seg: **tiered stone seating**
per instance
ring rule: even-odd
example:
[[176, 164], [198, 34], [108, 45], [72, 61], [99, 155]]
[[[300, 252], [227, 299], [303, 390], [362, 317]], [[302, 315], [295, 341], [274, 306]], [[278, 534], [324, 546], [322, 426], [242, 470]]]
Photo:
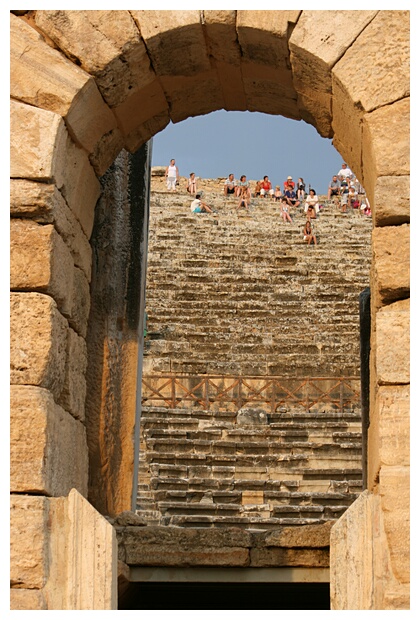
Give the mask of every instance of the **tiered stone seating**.
[[[236, 210], [237, 199], [223, 197], [219, 183], [208, 181], [203, 198], [217, 210], [216, 215], [190, 214], [190, 197], [184, 192], [168, 194], [156, 180], [152, 189], [147, 288], [148, 329], [143, 374], [203, 374], [296, 377], [359, 376], [359, 339], [358, 294], [369, 285], [371, 221], [354, 213], [342, 214], [331, 204], [326, 204], [315, 224], [319, 246], [304, 245], [301, 232], [305, 219], [302, 209], [293, 215], [293, 225], [280, 220], [279, 205], [267, 199], [253, 199], [250, 213]], [[142, 411], [138, 503], [138, 511], [150, 525], [175, 525], [185, 527], [213, 527], [234, 526], [250, 529], [270, 529], [283, 525], [319, 523], [339, 517], [362, 490], [360, 409], [356, 406], [344, 411], [319, 407], [306, 411], [288, 406], [266, 414], [262, 424], [244, 423], [234, 408], [220, 405], [207, 409], [159, 407], [148, 401]]]
[[226, 412], [211, 413], [207, 411], [148, 407], [143, 410], [141, 454], [139, 476], [138, 510], [152, 525], [221, 526], [225, 525], [269, 529], [281, 525], [319, 523], [339, 517], [357, 496], [361, 489], [361, 474], [360, 463], [361, 449], [360, 416], [356, 413], [300, 413], [284, 412], [267, 415], [267, 424], [254, 426], [238, 424], [238, 415]]

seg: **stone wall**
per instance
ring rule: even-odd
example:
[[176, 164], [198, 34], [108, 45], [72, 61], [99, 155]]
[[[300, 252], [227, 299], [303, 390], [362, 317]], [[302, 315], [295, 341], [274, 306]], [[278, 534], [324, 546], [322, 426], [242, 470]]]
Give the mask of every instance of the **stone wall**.
[[[409, 11], [179, 11], [170, 16], [164, 11], [17, 11], [11, 13], [11, 155], [10, 159], [12, 227], [11, 298], [11, 384], [19, 388], [12, 411], [12, 427], [19, 430], [28, 395], [36, 392], [43, 419], [36, 436], [42, 437], [46, 465], [61, 458], [62, 482], [38, 468], [39, 445], [17, 430], [14, 463], [26, 463], [28, 478], [15, 474], [11, 493], [34, 493], [42, 504], [54, 492], [63, 498], [71, 486], [86, 493], [87, 467], [75, 468], [73, 451], [50, 450], [48, 446], [56, 446], [57, 425], [64, 434], [77, 427], [77, 451], [85, 460], [87, 452], [82, 403], [85, 387], [86, 337], [90, 303], [91, 258], [89, 244], [100, 187], [99, 180], [123, 148], [132, 153], [170, 122], [220, 109], [260, 111], [305, 120], [314, 125], [322, 136], [332, 136], [335, 145], [366, 188], [373, 210], [374, 226], [371, 283], [373, 298], [372, 322], [371, 423], [369, 443], [369, 498], [379, 498], [389, 550], [389, 570], [404, 592], [401, 600], [391, 598], [387, 580], [379, 579], [386, 595], [374, 602], [377, 608], [408, 605], [408, 549], [407, 536], [409, 517], [407, 501], [396, 500], [396, 494], [408, 497], [407, 437], [408, 433], [408, 304], [409, 142]], [[130, 482], [125, 479], [106, 485], [109, 505], [131, 508]], [[19, 581], [19, 606], [45, 606], [39, 589]], [[119, 453], [123, 466], [133, 460], [134, 445]], [[400, 421], [398, 435], [386, 431], [396, 410]], [[396, 438], [405, 458], [399, 461], [393, 448]], [[125, 420], [127, 433], [134, 432], [134, 417]], [[371, 604], [359, 596], [359, 609]], [[362, 515], [356, 528], [366, 532]], [[105, 413], [97, 428], [104, 434]], [[389, 269], [395, 262], [404, 266], [399, 271]], [[338, 604], [347, 608], [350, 601], [344, 597]], [[104, 467], [104, 480], [111, 480], [110, 472]], [[398, 365], [393, 359], [398, 342]], [[46, 521], [41, 519], [40, 528], [46, 532]]]

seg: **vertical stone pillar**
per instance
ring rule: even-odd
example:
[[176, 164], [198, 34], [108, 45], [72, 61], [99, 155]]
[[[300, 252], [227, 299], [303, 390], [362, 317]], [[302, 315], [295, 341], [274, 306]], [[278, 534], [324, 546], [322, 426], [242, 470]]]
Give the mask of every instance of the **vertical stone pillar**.
[[86, 417], [90, 472], [89, 499], [99, 512], [113, 516], [132, 507], [132, 496], [135, 485], [137, 464], [135, 438], [139, 404], [137, 395], [140, 383], [138, 374], [141, 369], [138, 359], [141, 352], [143, 329], [145, 270], [147, 254], [148, 214], [151, 146], [145, 143], [133, 156], [123, 150], [101, 180], [102, 194], [97, 206], [91, 242], [93, 251], [91, 295], [91, 307], [87, 340], [88, 355]]

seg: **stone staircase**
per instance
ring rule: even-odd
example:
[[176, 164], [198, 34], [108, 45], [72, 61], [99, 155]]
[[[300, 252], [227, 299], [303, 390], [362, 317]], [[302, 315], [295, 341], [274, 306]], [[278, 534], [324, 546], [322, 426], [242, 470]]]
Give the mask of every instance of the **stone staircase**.
[[149, 239], [147, 290], [148, 333], [143, 369], [145, 374], [157, 372], [295, 376], [297, 372], [310, 376], [359, 375], [359, 335], [358, 294], [369, 285], [371, 220], [365, 217], [341, 213], [331, 204], [327, 204], [314, 224], [320, 245], [308, 246], [303, 241], [301, 231], [305, 221], [303, 209], [293, 214], [293, 225], [280, 220], [279, 205], [267, 199], [253, 199], [250, 212], [236, 211], [237, 200], [206, 190], [203, 198], [218, 210], [217, 215], [191, 214], [189, 207], [191, 200], [185, 193], [173, 194], [153, 192]]
[[138, 494], [138, 511], [150, 525], [164, 525], [198, 527], [220, 527], [235, 526], [247, 529], [272, 529], [282, 525], [299, 525], [316, 524], [338, 518], [356, 498], [361, 489], [361, 446], [360, 415], [356, 413], [296, 413], [284, 411], [268, 415], [264, 425], [238, 424], [238, 414], [220, 411], [214, 414], [207, 411], [148, 407], [143, 409]]
[[[217, 210], [216, 215], [190, 213], [191, 198], [183, 191], [167, 194], [160, 179], [154, 179], [152, 189], [147, 286], [148, 331], [142, 375], [221, 375], [275, 377], [350, 377], [359, 375], [359, 339], [358, 294], [369, 285], [371, 220], [353, 213], [343, 214], [331, 203], [326, 205], [314, 224], [320, 245], [304, 245], [301, 230], [306, 219], [302, 208], [293, 213], [293, 225], [280, 220], [279, 205], [267, 199], [253, 199], [250, 212], [236, 210], [237, 199], [223, 197], [218, 181], [201, 182], [204, 200]], [[137, 512], [151, 525], [191, 527], [236, 527], [267, 530], [286, 525], [316, 524], [338, 518], [362, 490], [360, 408], [357, 404], [341, 411], [334, 407], [313, 407], [309, 411], [287, 404], [272, 411], [251, 405], [241, 409], [219, 403], [207, 409], [185, 404], [182, 408], [146, 401], [142, 410]]]

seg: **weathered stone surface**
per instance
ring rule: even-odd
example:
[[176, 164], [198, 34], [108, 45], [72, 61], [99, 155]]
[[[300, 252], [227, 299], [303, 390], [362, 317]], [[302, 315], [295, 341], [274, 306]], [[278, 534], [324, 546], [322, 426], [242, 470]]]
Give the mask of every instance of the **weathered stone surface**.
[[187, 529], [174, 527], [156, 526], [150, 526], [145, 528], [128, 527], [122, 530], [117, 528], [119, 543], [123, 543], [126, 547], [139, 548], [146, 546], [151, 548], [154, 546], [163, 546], [167, 548], [174, 546], [179, 550], [187, 550], [193, 548], [226, 548], [230, 547], [241, 548], [251, 546], [251, 535], [247, 532], [240, 529], [227, 527], [222, 529]]
[[61, 496], [67, 495], [72, 488], [76, 488], [83, 495], [87, 495], [88, 471], [88, 460], [85, 427], [54, 402], [52, 395], [48, 390], [32, 386], [17, 386], [11, 385], [11, 455], [10, 460], [12, 492], [21, 492]]
[[135, 132], [145, 123], [161, 115], [169, 121], [170, 119], [168, 102], [167, 101], [160, 82], [156, 79], [142, 89], [138, 90], [130, 96], [115, 109], [115, 114], [118, 120], [120, 128], [125, 137]]
[[50, 575], [45, 587], [49, 609], [64, 610], [117, 610], [118, 552], [115, 531], [110, 523], [94, 509], [92, 505], [73, 488], [67, 497], [53, 498], [49, 500], [50, 509], [49, 513]]
[[242, 59], [241, 64], [241, 71], [248, 110], [283, 115], [290, 118], [301, 119], [297, 104], [297, 94], [293, 85], [289, 59], [288, 42], [289, 29], [296, 21], [301, 11], [237, 11], [237, 30]]
[[67, 342], [67, 320], [59, 313], [55, 302], [51, 297], [37, 293], [12, 293], [11, 297], [10, 342], [11, 350], [10, 359], [12, 384], [23, 384], [36, 385], [50, 390], [57, 399], [63, 388], [64, 383]]
[[147, 524], [145, 520], [140, 516], [134, 512], [128, 511], [124, 511], [116, 516], [112, 523], [118, 526], [146, 526]]
[[386, 559], [387, 546], [384, 539], [380, 508], [380, 500], [378, 496], [374, 496], [365, 490], [333, 527], [331, 531], [330, 564], [331, 610], [338, 610], [350, 609], [354, 610], [383, 609], [375, 606], [377, 602], [382, 603], [382, 597], [378, 587], [377, 597], [379, 601], [375, 601], [374, 590], [374, 580], [384, 578], [383, 572], [387, 565], [381, 560]]
[[26, 589], [40, 589], [45, 585], [49, 570], [48, 533], [47, 525], [49, 516], [48, 498], [24, 495], [11, 495], [10, 506], [10, 580], [11, 586]]
[[64, 122], [60, 116], [51, 112], [41, 110], [11, 99], [11, 115], [10, 119], [11, 125], [10, 129], [11, 137], [10, 166], [10, 178], [25, 178], [43, 181], [51, 181], [54, 175], [55, 153], [57, 141], [64, 131]]
[[255, 425], [262, 426], [267, 424], [267, 413], [262, 409], [255, 409], [245, 407], [238, 411], [237, 417], [237, 421], [238, 425]]
[[374, 202], [372, 212], [373, 219], [375, 226], [394, 226], [410, 222], [410, 176], [385, 176], [378, 178], [374, 191]]
[[384, 526], [388, 544], [394, 578], [401, 584], [409, 585], [410, 581], [410, 475], [409, 466], [396, 465], [392, 466], [381, 466], [379, 491], [381, 496]]
[[204, 23], [204, 27], [207, 47], [213, 59], [218, 76], [224, 102], [224, 109], [229, 110], [247, 110], [247, 105], [246, 98], [242, 81], [241, 76], [237, 69], [239, 67], [241, 59], [241, 53], [237, 38], [236, 23], [236, 11], [228, 11], [204, 10], [202, 19]]
[[94, 76], [102, 95], [110, 107], [119, 106], [134, 90], [142, 88], [154, 80], [154, 76], [146, 50], [130, 12], [121, 10], [53, 11], [38, 10], [35, 17], [36, 25], [52, 39], [69, 57], [79, 59], [82, 69]]
[[207, 547], [180, 549], [176, 547], [169, 547], [161, 545], [154, 545], [150, 546], [145, 544], [135, 549], [131, 546], [126, 548], [126, 553], [125, 562], [130, 565], [155, 566], [174, 566], [178, 567], [199, 566], [249, 566], [249, 552], [247, 548], [237, 548], [233, 546], [225, 547]]
[[124, 146], [124, 139], [119, 128], [117, 128], [103, 135], [96, 145], [93, 151], [89, 156], [89, 160], [96, 174], [100, 177], [102, 176], [113, 162]]
[[92, 250], [88, 240], [75, 216], [66, 203], [56, 186], [43, 183], [38, 183], [14, 178], [10, 183], [10, 193], [11, 217], [17, 217], [30, 218], [37, 222], [53, 224], [69, 248], [71, 252], [75, 265], [83, 270], [89, 282], [91, 275]]
[[[349, 46], [332, 70], [333, 80], [337, 80], [346, 91], [349, 98], [355, 106], [369, 112], [403, 99], [410, 95], [410, 11], [386, 10], [378, 11], [352, 11], [348, 14], [349, 20], [360, 19], [361, 28], [353, 45]], [[371, 49], [380, 49], [380, 53], [372, 63]], [[336, 16], [342, 20], [347, 11], [333, 13], [332, 19]], [[337, 32], [342, 36], [345, 30], [340, 27]]]
[[289, 549], [274, 547], [270, 548], [253, 548], [250, 552], [250, 566], [255, 567], [274, 567], [293, 566], [312, 567], [329, 567], [329, 553], [327, 549]]
[[312, 525], [302, 526], [298, 528], [294, 527], [285, 527], [278, 531], [270, 532], [265, 535], [263, 544], [267, 547], [281, 547], [286, 548], [293, 547], [306, 548], [329, 547], [330, 541], [330, 536], [331, 528], [336, 521], [332, 521], [317, 525]]
[[372, 249], [373, 259], [372, 263], [373, 279], [373, 295], [375, 305], [382, 305], [408, 296], [410, 289], [410, 227], [407, 223], [400, 226], [390, 226], [375, 228], [372, 233]]
[[70, 314], [68, 318], [70, 326], [80, 335], [85, 338], [87, 333], [87, 329], [90, 307], [90, 291], [89, 284], [83, 272], [79, 268], [74, 268], [73, 277], [72, 302]]
[[164, 10], [143, 10], [130, 12], [139, 28], [155, 71], [158, 76], [187, 76], [210, 71], [211, 67], [207, 52], [203, 29], [201, 24], [200, 11], [196, 10], [187, 10], [171, 12]]
[[164, 129], [168, 125], [171, 120], [167, 111], [166, 111], [144, 122], [141, 126], [136, 128], [131, 134], [125, 137], [125, 147], [129, 152], [134, 153], [143, 145], [147, 143], [153, 136]]
[[73, 261], [70, 251], [52, 225], [41, 225], [29, 220], [11, 219], [10, 246], [11, 269], [10, 278], [10, 286], [12, 290], [28, 290], [37, 291], [48, 294], [55, 300], [61, 313], [68, 315], [71, 308], [71, 300], [73, 265]]
[[[290, 38], [289, 44], [290, 50], [290, 60], [293, 72], [293, 83], [299, 94], [299, 108], [304, 120], [316, 126], [321, 135], [327, 137], [332, 137], [331, 123], [332, 89], [332, 83], [331, 70], [375, 15], [376, 11], [330, 11], [327, 15], [321, 11], [308, 11], [304, 10], [301, 14]], [[340, 149], [340, 153], [347, 158], [347, 154]], [[334, 113], [334, 125], [336, 121]]]
[[47, 610], [47, 603], [44, 592], [43, 590], [35, 589], [30, 589], [12, 588], [10, 591], [10, 610]]
[[64, 386], [59, 399], [59, 404], [76, 418], [84, 422], [85, 416], [86, 380], [85, 376], [87, 365], [87, 349], [85, 340], [70, 328], [69, 327], [67, 337], [67, 351]]
[[[109, 108], [105, 104], [92, 77], [47, 44], [36, 30], [23, 20], [11, 15], [11, 73], [12, 77], [10, 93], [11, 97], [37, 107], [57, 113], [66, 119], [67, 126], [77, 142], [90, 153], [102, 135], [116, 127], [116, 120]], [[89, 113], [90, 109], [95, 109], [94, 116]]]
[[378, 177], [387, 176], [406, 176], [410, 174], [410, 99], [406, 98], [386, 106], [365, 115], [363, 119], [362, 153], [363, 163], [363, 177], [360, 179], [368, 195], [373, 195]]
[[55, 183], [79, 221], [88, 239], [92, 231], [95, 205], [100, 193], [100, 184], [90, 164], [86, 153], [73, 143], [60, 116], [56, 114], [17, 102], [11, 100], [11, 178], [24, 178]]
[[410, 382], [410, 299], [397, 302], [379, 309], [376, 316], [376, 363], [377, 381], [379, 385], [394, 384], [402, 384]]

